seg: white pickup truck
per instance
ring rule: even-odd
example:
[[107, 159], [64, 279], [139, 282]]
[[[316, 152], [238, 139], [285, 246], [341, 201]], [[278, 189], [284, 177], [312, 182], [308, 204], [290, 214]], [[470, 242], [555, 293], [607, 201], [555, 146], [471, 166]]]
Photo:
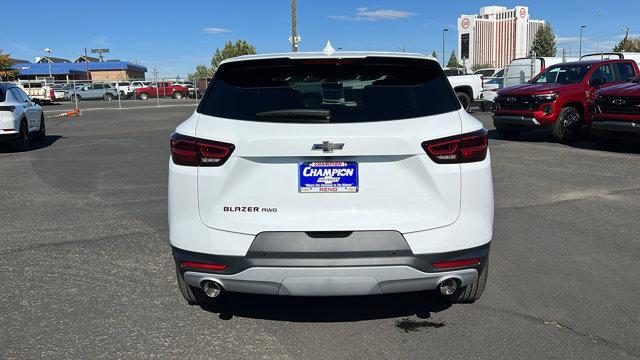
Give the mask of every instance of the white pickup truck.
[[20, 80], [17, 85], [19, 87], [36, 103], [51, 102], [55, 100], [55, 96], [54, 91], [45, 81], [41, 80]]
[[483, 79], [482, 75], [456, 75], [447, 77], [450, 83], [462, 105], [467, 112], [475, 100], [478, 101], [483, 90]]

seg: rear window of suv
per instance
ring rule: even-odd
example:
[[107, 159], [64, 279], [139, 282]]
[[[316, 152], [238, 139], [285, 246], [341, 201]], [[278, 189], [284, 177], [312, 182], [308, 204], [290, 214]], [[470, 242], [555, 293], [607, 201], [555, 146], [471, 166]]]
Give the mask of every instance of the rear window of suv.
[[438, 63], [430, 60], [373, 57], [361, 59], [285, 59], [253, 60], [234, 62], [222, 65], [218, 70], [198, 108], [199, 113], [217, 117], [242, 120], [276, 122], [324, 122], [339, 123], [377, 121], [413, 118], [450, 112], [460, 109], [459, 103]]

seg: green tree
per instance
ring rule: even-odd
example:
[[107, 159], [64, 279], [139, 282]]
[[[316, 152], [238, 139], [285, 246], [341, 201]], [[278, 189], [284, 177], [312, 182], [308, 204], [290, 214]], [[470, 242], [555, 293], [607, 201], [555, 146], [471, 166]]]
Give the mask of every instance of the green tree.
[[436, 58], [437, 60], [438, 58], [438, 56], [436, 51], [434, 50], [432, 54], [432, 57]]
[[190, 81], [194, 81], [200, 79], [204, 79], [212, 77], [214, 72], [213, 69], [203, 64], [198, 64], [200, 65], [197, 65], [193, 73], [189, 73], [188, 76], [188, 80]]
[[615, 52], [640, 52], [640, 37], [636, 38], [625, 36], [625, 38], [621, 40], [619, 44], [613, 48], [614, 53]]
[[490, 68], [494, 67], [492, 65], [488, 63], [483, 63], [485, 64], [475, 64], [471, 67], [472, 71], [476, 72], [474, 71], [481, 69]]
[[252, 54], [256, 54], [256, 48], [244, 40], [236, 40], [235, 43], [227, 41], [223, 49], [221, 51], [218, 47], [211, 61], [212, 69], [215, 71], [219, 66], [222, 61], [226, 59], [243, 55]]
[[453, 68], [457, 68], [461, 66], [460, 65], [456, 56], [455, 51], [452, 51], [450, 58], [447, 64], [447, 67]]
[[531, 51], [536, 53], [536, 56], [551, 57], [555, 56], [557, 52], [556, 43], [556, 37], [551, 24], [547, 22], [544, 26], [539, 29], [534, 38], [532, 47]]
[[10, 67], [14, 65], [13, 61], [10, 57], [10, 54], [3, 54], [3, 50], [0, 48], [0, 78], [7, 80], [12, 79], [16, 77], [18, 72]]

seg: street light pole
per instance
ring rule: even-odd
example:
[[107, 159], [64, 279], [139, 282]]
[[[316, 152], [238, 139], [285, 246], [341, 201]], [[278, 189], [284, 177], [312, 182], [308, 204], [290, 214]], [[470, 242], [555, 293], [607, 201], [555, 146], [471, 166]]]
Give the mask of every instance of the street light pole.
[[292, 0], [291, 6], [292, 8], [292, 33], [291, 38], [292, 52], [297, 52], [298, 50], [297, 37], [298, 37], [297, 32], [297, 25], [296, 4], [296, 0]]
[[586, 27], [585, 25], [581, 25], [580, 30], [580, 36], [579, 53], [579, 59], [582, 55], [582, 45], [583, 31]]
[[[49, 75], [50, 79], [52, 76], [51, 65], [51, 61], [48, 57], [47, 59], [49, 71]], [[46, 54], [47, 52], [50, 56], [51, 50], [49, 48], [46, 48], [43, 50]], [[47, 57], [47, 55], [44, 56]]]
[[597, 15], [597, 52], [600, 53], [600, 22], [602, 14], [602, 12], [598, 12]]
[[444, 29], [443, 30], [443, 38], [442, 47], [443, 49], [442, 64], [443, 69], [445, 66], [445, 32], [448, 32], [448, 29], [446, 28]]

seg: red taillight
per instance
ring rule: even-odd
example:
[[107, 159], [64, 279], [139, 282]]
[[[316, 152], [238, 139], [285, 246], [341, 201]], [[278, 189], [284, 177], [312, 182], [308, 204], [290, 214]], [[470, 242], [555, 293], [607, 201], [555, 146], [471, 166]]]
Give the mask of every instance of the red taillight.
[[235, 148], [233, 144], [219, 142], [201, 139], [183, 135], [177, 133], [173, 133], [170, 138], [170, 145], [172, 161], [177, 165], [190, 166], [221, 166], [226, 162]]
[[50, 97], [52, 100], [55, 99], [55, 93], [53, 89], [50, 89], [49, 96], [50, 94]]
[[465, 259], [463, 260], [459, 260], [449, 261], [434, 263], [432, 265], [433, 267], [441, 269], [442, 268], [449, 268], [465, 266], [479, 265], [481, 263], [480, 259]]
[[488, 137], [486, 128], [477, 131], [456, 136], [423, 142], [422, 147], [433, 161], [440, 164], [461, 163], [465, 163], [481, 161], [486, 158], [488, 146]]
[[181, 262], [180, 266], [183, 268], [189, 268], [207, 270], [223, 270], [227, 268], [227, 265], [218, 264], [204, 263], [194, 262], [184, 261], [186, 262]]

